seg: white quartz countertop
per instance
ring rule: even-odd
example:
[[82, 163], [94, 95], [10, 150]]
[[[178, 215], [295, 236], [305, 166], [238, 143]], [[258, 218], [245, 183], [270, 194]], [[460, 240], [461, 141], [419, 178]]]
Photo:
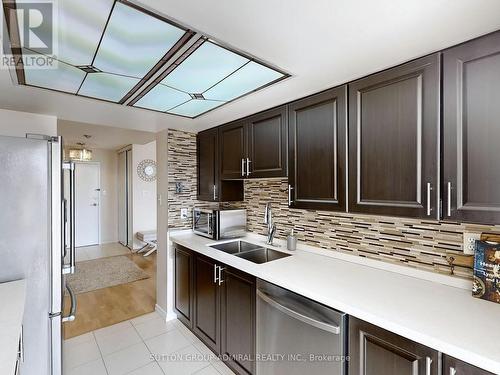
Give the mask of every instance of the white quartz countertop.
[[26, 286], [25, 280], [19, 280], [5, 283], [0, 283], [0, 374], [14, 374], [18, 351], [18, 347], [24, 311]]
[[[328, 256], [315, 254], [309, 251], [297, 250], [292, 256], [262, 264], [256, 264], [209, 247], [210, 245], [229, 241], [214, 241], [194, 234], [190, 231], [170, 232], [170, 241], [212, 258], [220, 262], [238, 269], [373, 324], [494, 373], [500, 374], [500, 305], [472, 297], [469, 290], [356, 263]], [[263, 237], [249, 233], [243, 240], [263, 244]]]

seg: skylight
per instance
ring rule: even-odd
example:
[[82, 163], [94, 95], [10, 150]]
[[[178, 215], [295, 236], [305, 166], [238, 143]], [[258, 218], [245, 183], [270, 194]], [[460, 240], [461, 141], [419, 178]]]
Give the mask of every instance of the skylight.
[[[57, 26], [58, 48], [56, 69], [31, 69], [27, 67], [17, 73], [19, 84], [64, 92], [70, 94], [108, 101], [119, 104], [193, 118], [257, 90], [286, 78], [288, 75], [252, 58], [233, 51], [202, 35], [180, 26], [124, 0], [60, 0], [58, 4]], [[44, 54], [35, 48], [25, 48], [21, 50], [22, 56]], [[12, 38], [20, 33], [11, 32], [11, 41], [13, 46], [20, 45], [19, 41]]]

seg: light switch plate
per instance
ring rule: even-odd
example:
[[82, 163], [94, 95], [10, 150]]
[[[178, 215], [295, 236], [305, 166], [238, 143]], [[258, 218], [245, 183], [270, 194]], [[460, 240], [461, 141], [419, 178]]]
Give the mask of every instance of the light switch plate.
[[476, 240], [480, 240], [481, 234], [482, 233], [464, 232], [463, 235], [463, 250], [464, 254], [474, 255], [475, 242]]
[[188, 217], [188, 209], [186, 208], [181, 208], [181, 219], [187, 219]]

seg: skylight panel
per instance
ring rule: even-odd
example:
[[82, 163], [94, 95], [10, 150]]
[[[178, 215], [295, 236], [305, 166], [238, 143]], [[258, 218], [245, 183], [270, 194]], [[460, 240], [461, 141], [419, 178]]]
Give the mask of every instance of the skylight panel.
[[75, 65], [90, 65], [92, 62], [108, 18], [113, 5], [114, 0], [60, 0], [58, 3], [58, 22], [54, 24], [58, 26], [57, 32], [58, 38], [58, 59], [67, 63]]
[[110, 101], [117, 102], [139, 82], [140, 79], [104, 73], [91, 73], [93, 74], [88, 74], [78, 94]]
[[187, 94], [177, 90], [171, 88], [161, 84], [156, 86], [144, 96], [135, 103], [135, 106], [138, 107], [164, 112], [169, 109], [191, 100], [191, 97]]
[[225, 104], [224, 102], [207, 100], [201, 100], [193, 99], [187, 102], [169, 110], [168, 113], [189, 117], [195, 117], [219, 106]]
[[203, 94], [206, 99], [229, 101], [241, 96], [279, 79], [284, 77], [284, 74], [260, 64], [252, 61], [204, 93]]
[[170, 86], [188, 93], [202, 93], [248, 62], [247, 58], [207, 41], [200, 46], [166, 77], [162, 82]]
[[93, 64], [97, 68], [105, 72], [120, 74], [141, 78], [145, 76], [148, 72], [174, 45], [183, 35], [186, 31], [117, 1], [114, 8]]
[[[138, 6], [127, 0], [59, 0], [53, 4], [54, 13], [50, 16], [41, 18], [51, 20], [37, 28], [37, 37], [54, 42], [55, 49], [38, 45], [26, 47], [22, 50], [24, 70], [16, 69], [18, 84], [44, 88], [111, 102], [193, 118], [261, 88], [287, 77], [285, 73], [269, 67], [254, 58], [221, 45], [198, 32], [192, 31]], [[9, 17], [21, 17], [11, 24], [19, 26], [17, 32], [13, 31], [9, 36], [16, 58], [19, 54], [22, 23], [24, 19], [23, 12], [9, 13], [15, 5], [3, 9]], [[48, 65], [38, 69], [30, 65], [34, 55], [56, 62], [56, 67]], [[33, 0], [35, 4], [45, 2], [44, 0]], [[55, 33], [57, 40], [50, 40]]]

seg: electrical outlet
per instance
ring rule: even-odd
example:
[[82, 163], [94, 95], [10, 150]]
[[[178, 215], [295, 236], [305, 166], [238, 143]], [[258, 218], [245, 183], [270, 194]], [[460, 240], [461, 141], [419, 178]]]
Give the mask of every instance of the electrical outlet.
[[188, 209], [186, 208], [181, 208], [181, 219], [188, 219]]
[[481, 233], [464, 232], [463, 235], [463, 248], [464, 254], [467, 254], [474, 255], [475, 243], [476, 240], [480, 240], [481, 234]]

